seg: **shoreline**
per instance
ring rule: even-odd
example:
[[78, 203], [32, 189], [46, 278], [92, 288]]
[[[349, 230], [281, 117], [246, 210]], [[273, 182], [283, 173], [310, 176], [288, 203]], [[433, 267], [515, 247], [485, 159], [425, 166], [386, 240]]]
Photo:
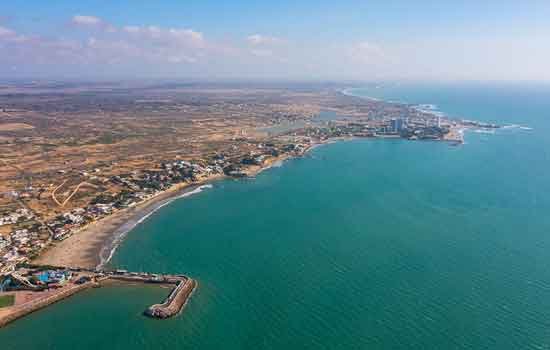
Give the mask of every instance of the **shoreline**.
[[[72, 235], [62, 241], [55, 241], [38, 256], [32, 262], [37, 264], [101, 269], [109, 263], [117, 249], [129, 232], [155, 212], [164, 206], [181, 197], [188, 196], [201, 191], [207, 186], [218, 180], [230, 177], [223, 174], [216, 174], [194, 183], [185, 183], [177, 184], [131, 207], [122, 209], [76, 230]], [[290, 158], [302, 157], [311, 150], [322, 145], [339, 141], [350, 138], [348, 136], [330, 138], [312, 143], [304, 150], [298, 154], [284, 154], [266, 159], [263, 164], [249, 166], [243, 171], [247, 176], [252, 178], [269, 168], [279, 166]], [[442, 141], [464, 143], [463, 132], [454, 130], [451, 137], [447, 137]], [[361, 99], [373, 99], [370, 97], [353, 94], [353, 88], [345, 88], [338, 91], [342, 94]]]
[[[91, 271], [101, 272], [111, 259], [119, 246], [124, 240], [128, 233], [158, 210], [178, 199], [202, 192], [206, 188], [211, 188], [214, 182], [232, 177], [221, 174], [217, 174], [203, 179], [194, 183], [185, 183], [177, 184], [131, 207], [122, 209], [87, 226], [83, 227], [65, 240], [54, 244], [46, 250], [36, 259], [32, 261], [33, 264], [44, 265], [63, 266], [67, 268], [84, 269]], [[167, 299], [163, 303], [153, 305], [144, 312], [146, 316], [163, 319], [179, 314], [187, 304], [188, 300], [195, 292], [198, 284], [196, 280], [187, 277], [190, 283], [186, 283], [176, 287]], [[253, 178], [260, 173], [274, 167], [280, 167], [289, 159], [304, 157], [311, 151], [321, 146], [344, 141], [350, 141], [360, 138], [343, 136], [330, 138], [310, 144], [298, 154], [285, 154], [269, 158], [261, 165], [250, 166], [245, 171], [247, 178]], [[77, 286], [37, 301], [37, 304], [29, 308], [18, 308], [14, 315], [0, 317], [5, 324], [71, 296], [81, 291], [98, 284], [86, 283], [86, 287], [82, 286]], [[119, 279], [113, 276], [111, 281]]]
[[[106, 242], [99, 252], [99, 262], [96, 267], [96, 269], [103, 269], [105, 266], [111, 259], [119, 246], [123, 241], [129, 232], [146, 220], [158, 210], [178, 199], [202, 192], [204, 189], [212, 187], [211, 183], [220, 179], [210, 179], [212, 180], [207, 180], [202, 183], [192, 184], [182, 188], [176, 189], [176, 193], [166, 191], [158, 194], [160, 196], [165, 194], [164, 198], [160, 198], [155, 201], [155, 198], [151, 198], [147, 206], [137, 213], [131, 218], [111, 233], [111, 239]], [[145, 207], [146, 202], [142, 203]]]
[[[158, 319], [164, 319], [175, 316], [181, 313], [198, 287], [198, 282], [190, 277], [182, 275], [162, 275], [146, 273], [118, 272], [105, 275], [103, 272], [95, 273], [87, 271], [83, 272], [92, 280], [81, 284], [70, 282], [58, 289], [29, 293], [44, 293], [36, 298], [26, 301], [20, 304], [9, 306], [0, 313], [0, 329], [11, 323], [30, 314], [38, 311], [88, 289], [119, 284], [146, 284], [169, 287], [173, 285], [170, 294], [159, 303], [150, 306], [142, 313], [146, 316]], [[17, 291], [12, 294], [18, 293], [28, 293], [28, 291]]]
[[[73, 267], [71, 268], [103, 269], [110, 261], [119, 246], [124, 240], [129, 232], [142, 223], [158, 210], [176, 200], [196, 194], [207, 188], [211, 188], [213, 183], [225, 179], [232, 178], [222, 174], [217, 174], [194, 183], [184, 183], [175, 185], [168, 189], [131, 207], [117, 211], [78, 230], [63, 241], [55, 242], [47, 248], [36, 258], [32, 260], [32, 264]], [[252, 178], [264, 171], [283, 163], [288, 159], [300, 157], [318, 146], [329, 142], [322, 142], [310, 145], [302, 154], [295, 156], [286, 154], [268, 159], [263, 165], [251, 166], [246, 171], [248, 177]]]
[[117, 211], [80, 229], [63, 241], [53, 243], [41, 253], [38, 258], [31, 260], [33, 264], [73, 267], [76, 268], [101, 269], [109, 262], [117, 248], [129, 232], [159, 209], [177, 199], [201, 192], [203, 187], [224, 178], [224, 175], [216, 175], [195, 183], [184, 183], [175, 185], [168, 189], [131, 207]]
[[[196, 194], [207, 188], [211, 188], [213, 183], [230, 177], [223, 174], [217, 174], [193, 183], [185, 183], [177, 184], [131, 207], [122, 209], [79, 229], [63, 241], [55, 242], [47, 248], [36, 258], [32, 260], [33, 264], [71, 267], [75, 268], [102, 269], [109, 263], [117, 249], [130, 231], [143, 222], [158, 210], [178, 199]], [[285, 154], [267, 159], [262, 165], [249, 166], [245, 171], [248, 178], [253, 178], [262, 172], [274, 167], [282, 166], [289, 159], [302, 157], [311, 151], [323, 145], [356, 139], [358, 137], [350, 137], [344, 136], [330, 138], [310, 144], [304, 151], [297, 155]], [[457, 140], [442, 140], [448, 142]]]

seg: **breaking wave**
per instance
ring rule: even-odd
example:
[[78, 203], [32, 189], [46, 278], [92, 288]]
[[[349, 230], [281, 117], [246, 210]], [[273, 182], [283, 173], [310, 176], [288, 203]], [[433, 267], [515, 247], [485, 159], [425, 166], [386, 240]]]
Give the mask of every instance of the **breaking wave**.
[[140, 224], [147, 220], [150, 216], [161, 208], [169, 204], [177, 199], [188, 197], [192, 195], [197, 194], [207, 189], [213, 188], [213, 184], [204, 184], [190, 191], [185, 192], [177, 196], [166, 199], [152, 205], [152, 207], [144, 210], [144, 214], [138, 219], [130, 219], [118, 228], [113, 235], [113, 238], [104, 246], [102, 248], [99, 255], [100, 262], [96, 268], [101, 269], [111, 260], [118, 247], [130, 231]]

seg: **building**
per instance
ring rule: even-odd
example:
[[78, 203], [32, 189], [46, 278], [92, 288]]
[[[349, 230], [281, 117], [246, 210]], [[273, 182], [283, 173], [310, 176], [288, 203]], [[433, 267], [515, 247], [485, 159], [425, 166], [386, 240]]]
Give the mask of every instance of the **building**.
[[395, 133], [400, 133], [404, 128], [404, 120], [401, 118], [393, 118], [390, 123], [391, 131]]

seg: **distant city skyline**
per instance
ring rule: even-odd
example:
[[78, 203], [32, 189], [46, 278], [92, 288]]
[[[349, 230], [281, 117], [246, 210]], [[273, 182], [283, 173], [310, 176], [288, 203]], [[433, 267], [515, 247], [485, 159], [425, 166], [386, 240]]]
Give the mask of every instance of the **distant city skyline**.
[[16, 0], [0, 3], [0, 78], [46, 78], [117, 79], [140, 78], [337, 80], [469, 80], [550, 81], [550, 71], [546, 68], [550, 58], [550, 2], [534, 0], [521, 3], [517, 1], [418, 1], [397, 0], [391, 1], [279, 1], [275, 3], [248, 1], [160, 1], [150, 2], [127, 0], [113, 2], [96, 0], [79, 1], [61, 0], [54, 3]]

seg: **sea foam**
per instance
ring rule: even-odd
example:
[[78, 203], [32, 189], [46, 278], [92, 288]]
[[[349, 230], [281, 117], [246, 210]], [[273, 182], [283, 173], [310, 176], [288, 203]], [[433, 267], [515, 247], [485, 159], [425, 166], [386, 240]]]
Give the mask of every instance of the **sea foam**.
[[100, 261], [96, 268], [101, 269], [111, 260], [120, 244], [123, 241], [127, 234], [137, 226], [145, 221], [153, 214], [161, 208], [171, 203], [175, 200], [197, 194], [207, 189], [213, 188], [213, 184], [204, 184], [190, 191], [181, 194], [181, 195], [169, 198], [156, 204], [144, 215], [137, 220], [129, 220], [118, 228], [114, 235], [114, 239], [103, 247], [102, 248], [99, 255]]

